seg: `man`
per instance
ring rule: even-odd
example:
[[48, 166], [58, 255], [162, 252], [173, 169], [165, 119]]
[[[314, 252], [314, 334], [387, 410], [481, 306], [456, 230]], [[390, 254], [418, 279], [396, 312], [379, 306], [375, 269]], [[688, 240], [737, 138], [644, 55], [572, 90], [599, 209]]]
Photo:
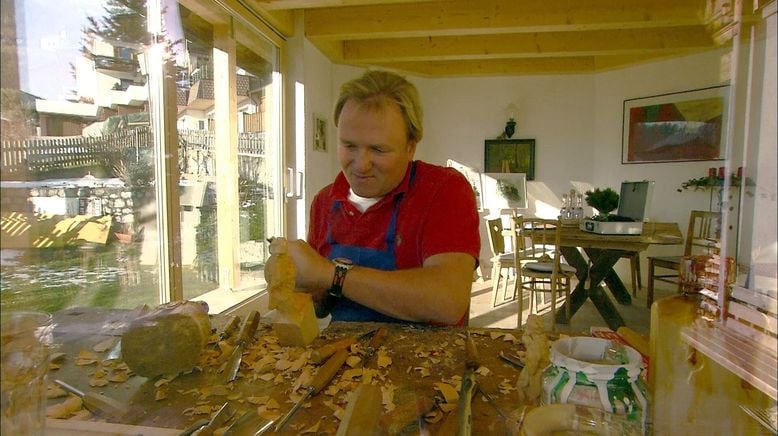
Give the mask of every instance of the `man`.
[[473, 191], [464, 177], [453, 169], [440, 167], [413, 160], [417, 144], [422, 138], [422, 113], [416, 88], [404, 78], [385, 71], [369, 71], [362, 76], [343, 85], [334, 113], [338, 136], [337, 153], [342, 170], [333, 183], [320, 191], [313, 199], [307, 241], [288, 241], [287, 250], [297, 266], [296, 286], [313, 294], [319, 317], [330, 309], [334, 320], [462, 324], [467, 317], [473, 273], [480, 252], [479, 221]]

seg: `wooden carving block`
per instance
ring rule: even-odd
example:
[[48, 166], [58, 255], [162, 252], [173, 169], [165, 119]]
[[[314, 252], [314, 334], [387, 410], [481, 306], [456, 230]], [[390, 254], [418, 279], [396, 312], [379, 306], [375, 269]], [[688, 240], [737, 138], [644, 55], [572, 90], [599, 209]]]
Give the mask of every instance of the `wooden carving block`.
[[293, 292], [288, 295], [278, 309], [278, 312], [272, 326], [274, 332], [283, 346], [305, 346], [311, 343], [315, 337], [319, 334], [318, 324], [316, 318], [312, 299], [309, 294]]
[[134, 319], [123, 334], [121, 341], [122, 358], [129, 368], [137, 374], [146, 377], [153, 377], [161, 375], [170, 375], [190, 370], [198, 364], [201, 352], [209, 339], [211, 327], [207, 305], [200, 302], [183, 301], [164, 304]]

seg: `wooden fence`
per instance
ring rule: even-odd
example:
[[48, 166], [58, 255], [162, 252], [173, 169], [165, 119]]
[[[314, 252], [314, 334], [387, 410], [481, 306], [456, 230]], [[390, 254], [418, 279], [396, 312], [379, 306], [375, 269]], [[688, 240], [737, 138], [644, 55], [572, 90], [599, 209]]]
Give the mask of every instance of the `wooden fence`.
[[[3, 141], [0, 150], [0, 168], [3, 180], [31, 180], [61, 177], [64, 170], [97, 167], [104, 167], [108, 172], [120, 157], [126, 158], [134, 156], [135, 161], [150, 152], [152, 147], [152, 133], [148, 126], [121, 131], [111, 135], [96, 137], [73, 136], [65, 137], [38, 137], [20, 141]], [[213, 132], [201, 130], [181, 130], [179, 134], [179, 169], [181, 173], [199, 175], [214, 175], [214, 139]], [[264, 165], [265, 145], [263, 132], [239, 132], [238, 145], [239, 164], [242, 176], [255, 177]]]

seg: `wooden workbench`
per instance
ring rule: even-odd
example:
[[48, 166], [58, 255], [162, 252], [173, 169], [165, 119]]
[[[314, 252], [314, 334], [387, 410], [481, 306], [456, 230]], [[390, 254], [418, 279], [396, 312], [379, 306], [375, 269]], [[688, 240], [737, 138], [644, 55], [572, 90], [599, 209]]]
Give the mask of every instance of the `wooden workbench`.
[[[219, 352], [210, 347], [201, 360], [200, 370], [178, 376], [168, 382], [132, 375], [124, 382], [109, 382], [106, 386], [91, 388], [89, 382], [101, 367], [110, 375], [121, 370], [121, 362], [107, 360], [111, 351], [95, 352], [92, 347], [112, 337], [118, 338], [135, 315], [134, 311], [85, 308], [67, 310], [54, 314], [56, 350], [66, 355], [59, 368], [50, 370], [48, 380], [61, 379], [83, 390], [91, 389], [128, 403], [130, 411], [120, 424], [181, 429], [201, 418], [206, 418], [227, 400], [238, 410], [236, 417], [253, 407], [268, 417], [281, 416], [292, 407], [293, 387], [304, 371], [313, 371], [315, 367], [307, 358], [312, 349], [346, 336], [365, 333], [379, 326], [373, 323], [333, 323], [308, 347], [280, 347], [266, 320], [262, 319], [253, 344], [248, 348], [236, 382], [223, 385], [217, 372]], [[392, 360], [388, 367], [378, 368], [376, 356], [367, 363], [368, 368], [379, 369], [375, 379], [384, 390], [394, 390], [393, 406], [398, 407], [420, 396], [437, 397], [441, 402], [442, 396], [435, 388], [436, 383], [456, 384], [464, 369], [464, 337], [462, 328], [443, 328], [382, 324], [389, 331], [382, 351]], [[515, 352], [523, 348], [519, 343], [520, 331], [471, 329], [471, 333], [478, 350], [482, 367], [477, 379], [482, 389], [493, 395], [495, 404], [507, 415], [520, 416], [515, 387], [519, 370], [499, 358], [500, 351]], [[342, 369], [330, 385], [330, 391], [321, 393], [309, 401], [310, 406], [302, 408], [287, 425], [282, 434], [298, 434], [318, 424], [318, 432], [334, 435], [340, 422], [333, 411], [345, 408], [348, 393], [360, 382], [344, 380]], [[473, 400], [473, 420], [479, 434], [516, 434], [517, 420], [502, 419], [493, 405], [478, 393]], [[84, 351], [97, 355], [96, 363], [76, 365], [78, 354]], [[219, 331], [227, 318], [215, 315], [211, 320], [215, 331]], [[434, 432], [440, 423], [427, 423], [422, 420], [422, 425]], [[165, 399], [155, 399], [162, 389], [168, 391]], [[64, 401], [60, 398], [48, 400], [50, 405]], [[332, 386], [341, 387], [337, 392], [332, 392]], [[407, 433], [419, 433], [417, 428]]]

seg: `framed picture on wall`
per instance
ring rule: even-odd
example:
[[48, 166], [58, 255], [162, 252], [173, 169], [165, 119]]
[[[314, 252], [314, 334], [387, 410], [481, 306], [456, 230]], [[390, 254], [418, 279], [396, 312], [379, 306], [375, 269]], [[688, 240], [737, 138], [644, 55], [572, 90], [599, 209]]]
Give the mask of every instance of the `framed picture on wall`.
[[640, 163], [717, 160], [724, 160], [729, 86], [727, 85], [625, 100], [623, 114], [622, 163]]
[[326, 134], [327, 128], [327, 123], [326, 119], [318, 115], [314, 115], [314, 126], [313, 146], [314, 150], [319, 151], [326, 152], [327, 150]]
[[522, 173], [484, 173], [482, 176], [482, 181], [484, 197], [484, 208], [489, 209], [526, 209], [528, 205], [526, 179], [526, 174]]
[[509, 139], [505, 140], [485, 140], [485, 160], [484, 173], [521, 173], [526, 174], [526, 180], [534, 180], [535, 174], [535, 139]]

